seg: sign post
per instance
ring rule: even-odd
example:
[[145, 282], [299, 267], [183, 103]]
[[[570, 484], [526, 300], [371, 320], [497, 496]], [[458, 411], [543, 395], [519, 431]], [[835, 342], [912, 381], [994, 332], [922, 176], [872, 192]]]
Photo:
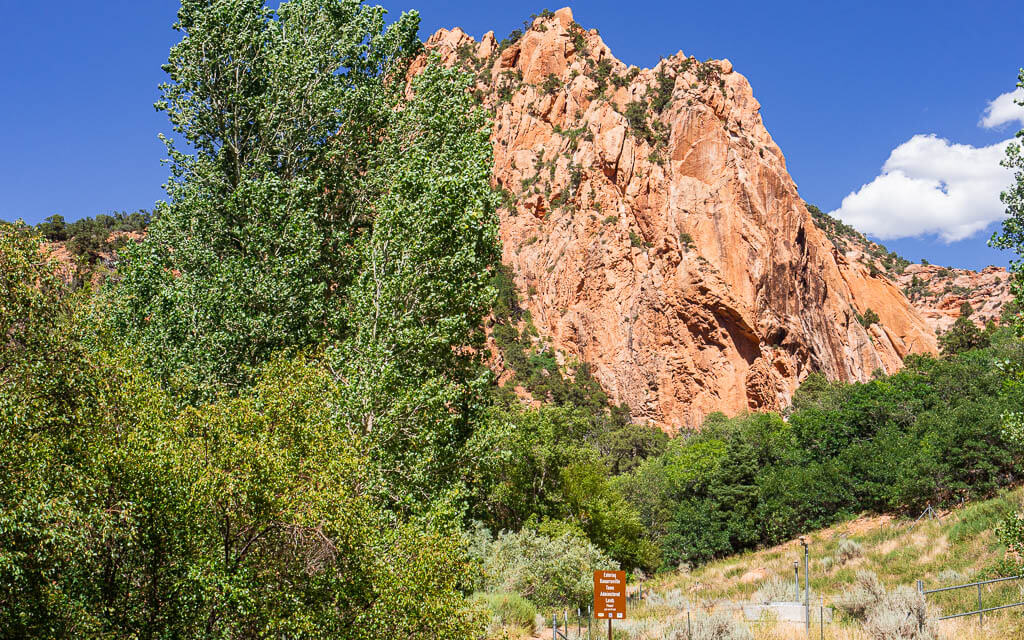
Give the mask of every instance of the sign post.
[[624, 619], [626, 614], [626, 575], [624, 571], [594, 571], [594, 613], [596, 618], [608, 619], [608, 634], [609, 640], [613, 637], [611, 623], [613, 619]]

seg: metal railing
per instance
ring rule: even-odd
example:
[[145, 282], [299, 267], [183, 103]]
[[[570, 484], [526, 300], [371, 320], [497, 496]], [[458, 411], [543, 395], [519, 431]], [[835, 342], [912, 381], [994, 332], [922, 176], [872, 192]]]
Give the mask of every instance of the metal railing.
[[937, 620], [944, 620], [975, 615], [979, 615], [979, 624], [983, 624], [985, 613], [1024, 605], [1024, 601], [990, 607], [983, 607], [981, 586], [1024, 579], [1024, 575], [1013, 576], [982, 581], [927, 590], [923, 589], [923, 582], [918, 579], [917, 584], [919, 593], [926, 598], [930, 594], [976, 587], [978, 608], [972, 611], [956, 613], [935, 618]]

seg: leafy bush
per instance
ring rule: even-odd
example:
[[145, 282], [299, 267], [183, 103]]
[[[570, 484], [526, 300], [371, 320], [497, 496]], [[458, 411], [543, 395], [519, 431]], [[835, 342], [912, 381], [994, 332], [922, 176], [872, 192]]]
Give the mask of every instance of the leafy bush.
[[772, 578], [766, 582], [762, 583], [752, 598], [756, 602], [766, 603], [775, 602], [792, 602], [800, 599], [796, 587], [795, 582], [779, 578]]
[[709, 614], [696, 610], [692, 612], [689, 626], [685, 619], [661, 620], [649, 617], [636, 619], [627, 619], [616, 622], [616, 638], [627, 638], [631, 640], [753, 640], [752, 631], [745, 625], [737, 621], [729, 614], [720, 612]]
[[[693, 640], [753, 640], [754, 636], [748, 627], [735, 619], [731, 614], [724, 612], [717, 612], [709, 614], [698, 613], [692, 616], [692, 633], [689, 637]], [[682, 630], [681, 628], [675, 637], [684, 637], [679, 634]]]
[[554, 94], [562, 85], [561, 80], [553, 72], [546, 77], [541, 89], [544, 94]]
[[934, 623], [929, 620], [924, 596], [911, 587], [901, 586], [891, 592], [887, 591], [874, 573], [863, 571], [857, 574], [853, 587], [841, 598], [836, 601], [838, 607], [852, 617], [863, 622], [863, 626], [872, 638], [879, 640], [929, 640], [935, 637]]
[[936, 637], [935, 624], [928, 619], [925, 597], [910, 587], [902, 586], [887, 595], [867, 611], [864, 621], [864, 628], [871, 637], [877, 640], [931, 640]]
[[640, 463], [632, 474], [616, 481], [626, 497], [640, 512], [645, 527], [661, 544], [665, 566], [704, 561], [760, 545], [771, 545], [866, 510], [920, 512], [927, 504], [959, 504], [962, 498], [987, 497], [1018, 480], [1024, 457], [1024, 439], [1017, 440], [1012, 429], [1003, 428], [1018, 406], [1019, 393], [1004, 391], [1007, 374], [1024, 361], [1024, 345], [1002, 329], [993, 334], [992, 347], [940, 359], [908, 356], [905, 370], [864, 383], [842, 384], [812, 374], [795, 394], [787, 422], [772, 414], [754, 414], [730, 419], [712, 414], [701, 430], [673, 440], [663, 454]]
[[695, 243], [694, 239], [691, 234], [686, 232], [682, 232], [679, 236], [680, 245], [685, 251], [689, 251], [695, 248]]
[[885, 588], [873, 572], [865, 571], [859, 571], [856, 576], [853, 586], [847, 590], [843, 597], [836, 599], [836, 605], [843, 611], [855, 619], [862, 619], [885, 598], [886, 594]]
[[997, 534], [1000, 541], [1008, 550], [1008, 555], [1014, 564], [1019, 568], [1024, 568], [1024, 514], [1018, 513], [1011, 513], [1006, 517], [997, 530]]
[[983, 331], [976, 326], [974, 322], [970, 319], [974, 312], [969, 302], [964, 302], [960, 308], [960, 315], [949, 329], [939, 335], [938, 340], [942, 355], [951, 355], [989, 346], [991, 330]]
[[518, 594], [541, 607], [552, 608], [585, 606], [592, 599], [593, 571], [600, 570], [617, 569], [619, 565], [583, 537], [568, 534], [552, 538], [528, 529], [516, 533], [506, 532], [499, 535], [489, 548], [483, 564], [485, 590]]
[[490, 615], [491, 625], [490, 635], [496, 635], [493, 631], [497, 631], [504, 627], [513, 627], [532, 634], [536, 617], [539, 613], [534, 605], [517, 594], [501, 592], [497, 593], [487, 593], [481, 592], [473, 595], [470, 601], [486, 608]]
[[857, 318], [858, 322], [865, 328], [870, 328], [871, 326], [880, 322], [879, 316], [872, 309], [868, 308], [863, 315], [858, 315]]
[[842, 540], [838, 546], [836, 557], [839, 564], [844, 564], [863, 555], [863, 548], [861, 544], [851, 539], [846, 538]]

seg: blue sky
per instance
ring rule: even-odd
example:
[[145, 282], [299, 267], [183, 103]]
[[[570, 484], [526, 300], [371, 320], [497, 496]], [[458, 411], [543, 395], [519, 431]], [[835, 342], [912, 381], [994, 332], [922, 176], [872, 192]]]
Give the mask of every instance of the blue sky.
[[[927, 200], [951, 219], [971, 213], [942, 202], [958, 188], [966, 198], [977, 192], [953, 183], [929, 190], [927, 180], [945, 180], [943, 171], [958, 175], [992, 160], [983, 150], [1011, 137], [1020, 124], [1014, 121], [992, 129], [978, 125], [989, 102], [1014, 89], [1018, 67], [1024, 66], [1024, 15], [1019, 2], [744, 2], [710, 3], [592, 1], [572, 3], [575, 17], [584, 27], [597, 27], [617, 57], [630, 64], [649, 66], [680, 49], [699, 58], [729, 58], [751, 82], [767, 127], [782, 149], [803, 197], [827, 211], [838, 209], [909, 259], [974, 268], [1007, 262], [1008, 256], [984, 246], [993, 225], [957, 240], [987, 219], [979, 213], [967, 224], [928, 225], [932, 209], [892, 214], [884, 208]], [[178, 3], [168, 0], [39, 3], [0, 0], [8, 26], [0, 45], [3, 56], [0, 149], [0, 218], [36, 222], [55, 212], [70, 219], [112, 211], [148, 208], [160, 197], [166, 173], [157, 133], [169, 130], [164, 116], [153, 109], [166, 55], [177, 34], [170, 29]], [[422, 14], [424, 39], [437, 28], [459, 26], [475, 37], [492, 28], [500, 39], [544, 4], [400, 0], [384, 4], [395, 13], [416, 7]], [[922, 230], [926, 236], [888, 239]]]

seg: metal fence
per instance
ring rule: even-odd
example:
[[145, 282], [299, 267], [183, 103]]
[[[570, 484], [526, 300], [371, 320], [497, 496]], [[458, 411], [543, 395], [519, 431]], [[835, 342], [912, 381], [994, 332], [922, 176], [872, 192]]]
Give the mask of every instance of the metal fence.
[[945, 592], [975, 587], [977, 591], [977, 610], [961, 612], [939, 617], [935, 620], [943, 620], [978, 615], [979, 619], [979, 624], [983, 624], [985, 613], [1021, 606], [1024, 606], [1024, 601], [990, 607], [983, 607], [982, 586], [1024, 579], [1024, 575], [1000, 578], [927, 590], [923, 589], [923, 581], [917, 580], [918, 591], [926, 598], [930, 594]]
[[[577, 608], [575, 618], [570, 617], [568, 608], [562, 611], [562, 620], [560, 621], [557, 613], [552, 615], [552, 640], [591, 640], [595, 635], [592, 607], [588, 605], [585, 612], [582, 608]], [[644, 591], [641, 583], [632, 593], [627, 593], [626, 599], [628, 608], [641, 604], [644, 596]], [[600, 630], [598, 630], [595, 637], [601, 637]]]
[[[575, 635], [570, 635], [572, 631], [572, 627], [568, 613], [568, 609], [563, 611], [563, 619], [560, 627], [560, 625], [557, 613], [552, 615], [552, 640], [578, 640], [584, 638], [590, 639], [592, 634], [592, 614], [591, 607], [588, 606], [585, 619], [581, 609], [577, 609], [576, 616], [576, 631]], [[584, 619], [586, 622], [586, 636], [583, 635], [584, 631], [583, 625]]]

